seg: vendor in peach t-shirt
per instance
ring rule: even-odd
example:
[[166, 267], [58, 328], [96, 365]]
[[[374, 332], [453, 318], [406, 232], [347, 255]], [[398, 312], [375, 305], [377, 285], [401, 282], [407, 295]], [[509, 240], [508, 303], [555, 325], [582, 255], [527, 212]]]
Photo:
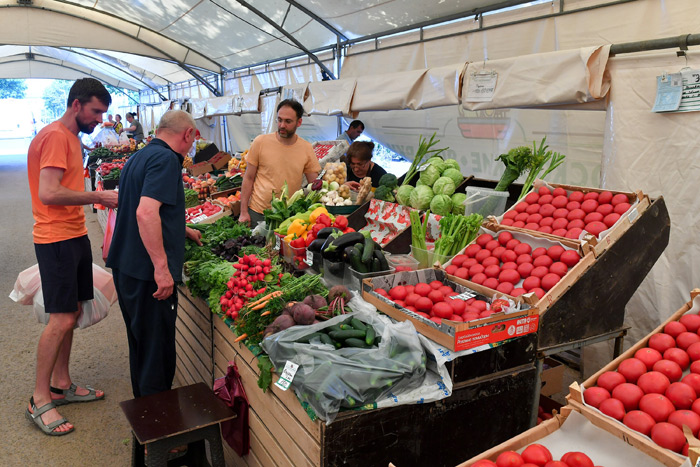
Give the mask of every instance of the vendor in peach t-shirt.
[[303, 106], [295, 100], [288, 99], [281, 101], [277, 108], [277, 132], [256, 137], [251, 145], [247, 158], [247, 166], [242, 186], [241, 197], [241, 213], [239, 218], [240, 222], [250, 222], [253, 226], [264, 220], [263, 211], [270, 208], [273, 192], [279, 194], [286, 180], [290, 195], [300, 189], [303, 174], [309, 182], [316, 179], [321, 168], [310, 143], [296, 135], [296, 129], [302, 124]]

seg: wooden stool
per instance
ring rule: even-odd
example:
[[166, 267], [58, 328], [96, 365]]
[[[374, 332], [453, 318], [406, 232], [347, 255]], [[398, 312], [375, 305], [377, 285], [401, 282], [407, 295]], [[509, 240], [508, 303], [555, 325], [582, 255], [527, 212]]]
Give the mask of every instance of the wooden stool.
[[[130, 400], [120, 402], [121, 407], [131, 427], [133, 435], [132, 446], [132, 466], [162, 467], [176, 465], [201, 466], [208, 466], [204, 440], [209, 441], [210, 454], [213, 466], [224, 466], [224, 462], [219, 423], [236, 417], [236, 414], [203, 383], [199, 383]], [[187, 454], [168, 461], [169, 451], [181, 445], [188, 445]], [[148, 446], [147, 455], [144, 455], [144, 445]]]

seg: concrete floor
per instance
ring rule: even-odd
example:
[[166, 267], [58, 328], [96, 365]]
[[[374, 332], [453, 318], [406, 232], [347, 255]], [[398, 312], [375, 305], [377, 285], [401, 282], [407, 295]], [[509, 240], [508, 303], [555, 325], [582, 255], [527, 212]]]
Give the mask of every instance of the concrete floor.
[[[83, 404], [71, 404], [60, 408], [60, 412], [77, 427], [74, 432], [62, 437], [49, 437], [25, 419], [24, 413], [34, 385], [36, 343], [44, 326], [36, 322], [31, 306], [18, 305], [8, 298], [19, 272], [36, 263], [31, 233], [33, 223], [26, 171], [26, 156], [0, 155], [0, 212], [4, 221], [0, 223], [0, 237], [2, 241], [0, 252], [0, 283], [2, 287], [0, 301], [0, 355], [3, 362], [0, 380], [0, 418], [4, 424], [0, 448], [0, 465], [7, 466], [129, 466], [131, 457], [131, 437], [129, 427], [118, 405], [120, 401], [132, 398], [129, 376], [125, 330], [118, 304], [114, 304], [107, 318], [94, 327], [75, 331], [70, 374], [75, 382], [89, 385], [106, 391], [106, 400]], [[86, 209], [87, 222], [95, 263], [104, 266], [101, 256], [102, 232], [92, 211]]]

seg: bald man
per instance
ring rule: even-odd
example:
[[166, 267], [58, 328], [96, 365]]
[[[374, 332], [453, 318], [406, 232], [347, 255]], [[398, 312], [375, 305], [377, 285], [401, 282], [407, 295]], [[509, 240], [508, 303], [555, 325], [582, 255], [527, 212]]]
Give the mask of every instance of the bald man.
[[165, 112], [159, 123], [155, 139], [129, 159], [121, 173], [119, 191], [119, 208], [107, 264], [113, 271], [114, 281], [127, 331], [133, 396], [140, 397], [170, 389], [174, 377], [176, 361], [175, 348], [175, 327], [177, 308], [177, 294], [174, 290], [175, 283], [180, 281], [184, 258], [185, 236], [200, 244], [201, 232], [186, 227], [184, 192], [181, 173], [184, 156], [192, 147], [196, 131], [195, 122], [188, 113], [178, 110]]

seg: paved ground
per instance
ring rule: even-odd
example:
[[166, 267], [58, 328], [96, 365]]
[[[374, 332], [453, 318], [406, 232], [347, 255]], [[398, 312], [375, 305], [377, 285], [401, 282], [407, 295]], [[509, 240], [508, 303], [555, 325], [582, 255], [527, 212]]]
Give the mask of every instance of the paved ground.
[[[107, 398], [103, 401], [65, 406], [60, 410], [76, 427], [76, 431], [64, 437], [48, 437], [24, 418], [24, 412], [33, 389], [34, 381], [36, 343], [43, 326], [37, 323], [31, 307], [18, 305], [7, 297], [19, 272], [35, 263], [31, 231], [33, 223], [26, 172], [26, 156], [1, 155], [0, 160], [0, 212], [3, 220], [0, 224], [0, 236], [2, 243], [0, 250], [0, 357], [3, 365], [0, 379], [0, 418], [3, 422], [3, 433], [0, 448], [0, 465], [13, 466], [74, 466], [85, 465], [118, 467], [130, 465], [130, 430], [117, 403], [131, 398], [124, 324], [117, 304], [113, 305], [109, 316], [96, 326], [83, 330], [76, 330], [71, 364], [72, 380], [105, 390]], [[95, 263], [104, 266], [101, 256], [102, 233], [93, 213], [86, 210]]]

